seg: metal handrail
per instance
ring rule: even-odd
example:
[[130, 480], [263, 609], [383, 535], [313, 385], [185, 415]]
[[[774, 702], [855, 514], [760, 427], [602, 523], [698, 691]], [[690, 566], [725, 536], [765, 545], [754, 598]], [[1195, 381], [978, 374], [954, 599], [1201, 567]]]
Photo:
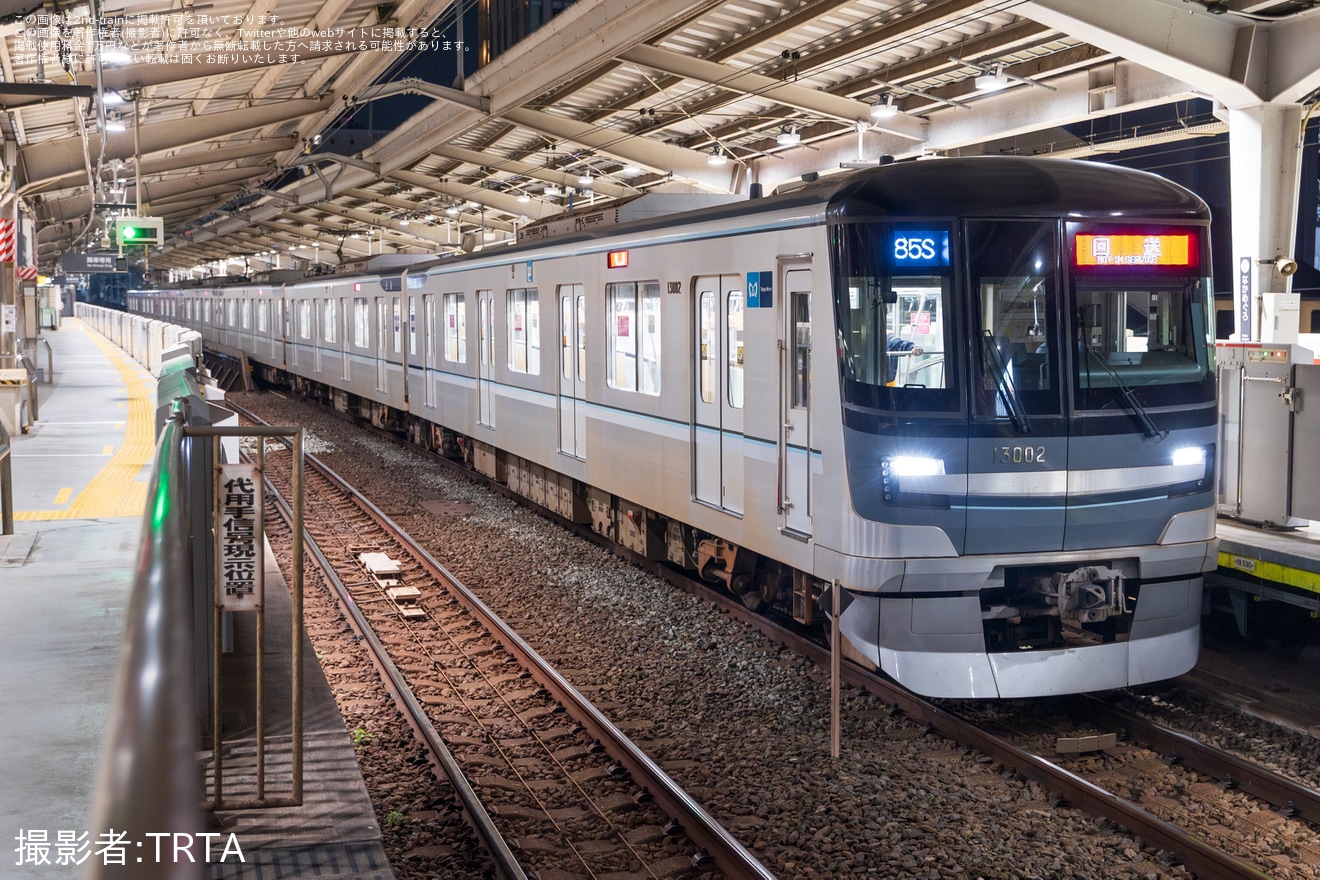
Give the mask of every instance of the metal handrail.
[[[204, 865], [174, 858], [174, 846], [185, 834], [195, 841], [202, 828], [199, 783], [195, 755], [199, 739], [192, 674], [179, 674], [193, 666], [192, 604], [185, 446], [186, 403], [176, 400], [160, 439], [148, 492], [141, 546], [134, 577], [91, 828], [96, 840], [111, 832], [126, 842], [125, 864], [114, 864], [104, 857], [88, 860], [86, 879], [133, 878], [140, 880], [194, 880], [203, 876]], [[194, 846], [188, 849], [202, 863]], [[159, 859], [151, 849], [158, 844]]]
[[11, 439], [4, 424], [0, 421], [0, 535], [9, 535], [14, 533], [14, 518], [12, 484]]

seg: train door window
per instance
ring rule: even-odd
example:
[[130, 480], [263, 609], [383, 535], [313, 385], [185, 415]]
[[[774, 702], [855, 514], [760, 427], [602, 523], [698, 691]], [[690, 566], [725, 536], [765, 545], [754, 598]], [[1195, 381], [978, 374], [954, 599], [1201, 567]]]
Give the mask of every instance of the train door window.
[[402, 343], [402, 325], [401, 302], [398, 296], [392, 298], [393, 340], [393, 352], [397, 354], [401, 353], [403, 348]]
[[793, 329], [793, 374], [792, 407], [802, 409], [809, 408], [809, 395], [811, 368], [811, 337], [810, 292], [793, 292], [791, 304], [791, 318]]
[[571, 293], [572, 285], [560, 287], [561, 292], [567, 289], [570, 293], [561, 293], [560, 300], [560, 309], [561, 365], [562, 379], [573, 379], [574, 363], [575, 358], [573, 352], [576, 336], [574, 318], [574, 299]]
[[236, 310], [236, 301], [232, 299], [225, 300], [225, 326], [230, 327], [236, 326], [235, 314]]
[[699, 386], [701, 399], [705, 403], [714, 403], [716, 375], [714, 361], [718, 348], [716, 341], [718, 314], [716, 295], [713, 291], [702, 291], [699, 295], [698, 312], [700, 348], [699, 355]]
[[242, 329], [247, 330], [251, 329], [252, 318], [251, 299], [244, 299], [241, 303], [241, 321]]
[[[577, 380], [584, 383], [586, 379], [586, 303], [584, 294], [579, 293], [576, 298], [577, 344], [576, 348]], [[576, 284], [575, 289], [581, 290], [581, 286]]]
[[270, 301], [262, 299], [257, 305], [257, 331], [264, 334], [268, 331], [269, 323], [269, 313]]
[[1057, 328], [1058, 253], [1056, 224], [1052, 221], [987, 220], [967, 222], [967, 254], [971, 292], [977, 299], [972, 330], [977, 340], [973, 361], [976, 414], [990, 418], [1021, 418], [1015, 413], [1030, 415], [1056, 415], [1062, 412], [1062, 397], [1059, 391]]
[[444, 320], [445, 360], [456, 363], [466, 363], [466, 319], [465, 296], [460, 293], [444, 294]]
[[953, 376], [957, 375], [945, 362], [956, 355], [952, 299], [951, 234], [947, 223], [853, 224], [840, 227], [832, 238], [837, 297], [835, 303], [838, 332], [837, 345], [845, 402], [860, 406], [911, 411], [957, 411], [961, 406]]
[[423, 298], [423, 342], [425, 372], [423, 376], [423, 406], [435, 407], [435, 377], [431, 374], [437, 363], [437, 354], [440, 344], [438, 333], [439, 327], [434, 294], [425, 294]]
[[533, 288], [507, 290], [508, 342], [508, 366], [511, 370], [535, 375], [539, 373], [539, 312], [538, 291]]
[[740, 290], [726, 292], [727, 314], [727, 365], [726, 384], [729, 406], [736, 408], [742, 408], [744, 400], [744, 293]]
[[299, 336], [303, 339], [310, 340], [312, 337], [312, 324], [311, 303], [306, 298], [298, 301], [298, 320]]
[[408, 322], [409, 356], [416, 356], [418, 352], [417, 345], [416, 306], [416, 297], [410, 295], [408, 298]]
[[321, 300], [323, 310], [322, 314], [324, 342], [331, 343], [336, 342], [337, 336], [336, 328], [337, 324], [336, 305], [335, 300], [328, 298]]
[[358, 297], [353, 299], [353, 342], [356, 347], [365, 348], [370, 344], [370, 317], [367, 299], [362, 297]]
[[479, 357], [481, 366], [492, 367], [495, 361], [494, 346], [494, 326], [493, 301], [490, 297], [491, 290], [478, 290], [477, 294], [481, 309], [479, 332]]
[[660, 286], [658, 281], [612, 283], [607, 285], [607, 297], [610, 320], [609, 329], [609, 369], [607, 380], [610, 387], [657, 396], [661, 389], [661, 331]]

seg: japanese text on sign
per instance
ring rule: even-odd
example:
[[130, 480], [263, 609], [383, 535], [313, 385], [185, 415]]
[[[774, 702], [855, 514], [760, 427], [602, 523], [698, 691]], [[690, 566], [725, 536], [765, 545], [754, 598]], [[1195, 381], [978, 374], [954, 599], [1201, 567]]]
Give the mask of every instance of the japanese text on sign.
[[217, 605], [224, 611], [254, 610], [261, 607], [263, 591], [262, 527], [263, 517], [260, 473], [254, 464], [224, 464], [220, 466], [217, 488]]

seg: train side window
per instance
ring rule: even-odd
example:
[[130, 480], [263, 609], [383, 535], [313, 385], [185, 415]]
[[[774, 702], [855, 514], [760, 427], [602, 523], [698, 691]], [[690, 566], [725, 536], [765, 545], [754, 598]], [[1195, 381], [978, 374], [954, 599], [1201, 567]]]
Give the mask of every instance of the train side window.
[[455, 363], [466, 363], [466, 311], [464, 293], [450, 293], [443, 296], [444, 316], [445, 360]]
[[539, 375], [539, 346], [540, 339], [538, 290], [533, 288], [507, 290], [507, 303], [509, 352], [508, 369], [533, 375]]
[[225, 302], [225, 326], [233, 328], [236, 324], [235, 316], [236, 308], [236, 301], [228, 298]]
[[257, 313], [257, 329], [259, 333], [264, 333], [268, 331], [269, 323], [269, 312], [270, 302], [267, 300], [262, 300], [258, 302]]
[[610, 283], [606, 286], [609, 320], [609, 367], [607, 382], [613, 388], [653, 395], [660, 394], [661, 299], [659, 281]]
[[241, 316], [242, 328], [250, 331], [252, 318], [251, 309], [251, 299], [244, 299], [241, 304]]
[[718, 317], [715, 292], [703, 290], [699, 295], [699, 330], [700, 334], [699, 371], [699, 385], [701, 398], [704, 403], [715, 403], [715, 378], [714, 359], [717, 348], [715, 341], [716, 325]]
[[727, 360], [726, 385], [729, 405], [734, 408], [743, 408], [744, 397], [744, 293], [740, 290], [726, 292], [727, 316]]
[[299, 300], [298, 318], [299, 336], [303, 339], [310, 340], [312, 337], [312, 323], [311, 306], [310, 301], [306, 299]]

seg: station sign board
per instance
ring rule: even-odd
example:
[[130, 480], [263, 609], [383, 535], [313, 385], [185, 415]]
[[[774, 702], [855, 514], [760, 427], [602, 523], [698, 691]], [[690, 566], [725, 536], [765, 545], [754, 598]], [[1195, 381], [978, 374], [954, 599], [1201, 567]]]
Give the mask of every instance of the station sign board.
[[60, 259], [60, 265], [62, 273], [71, 274], [125, 273], [126, 269], [123, 260], [113, 253], [83, 253], [79, 254], [65, 254]]

